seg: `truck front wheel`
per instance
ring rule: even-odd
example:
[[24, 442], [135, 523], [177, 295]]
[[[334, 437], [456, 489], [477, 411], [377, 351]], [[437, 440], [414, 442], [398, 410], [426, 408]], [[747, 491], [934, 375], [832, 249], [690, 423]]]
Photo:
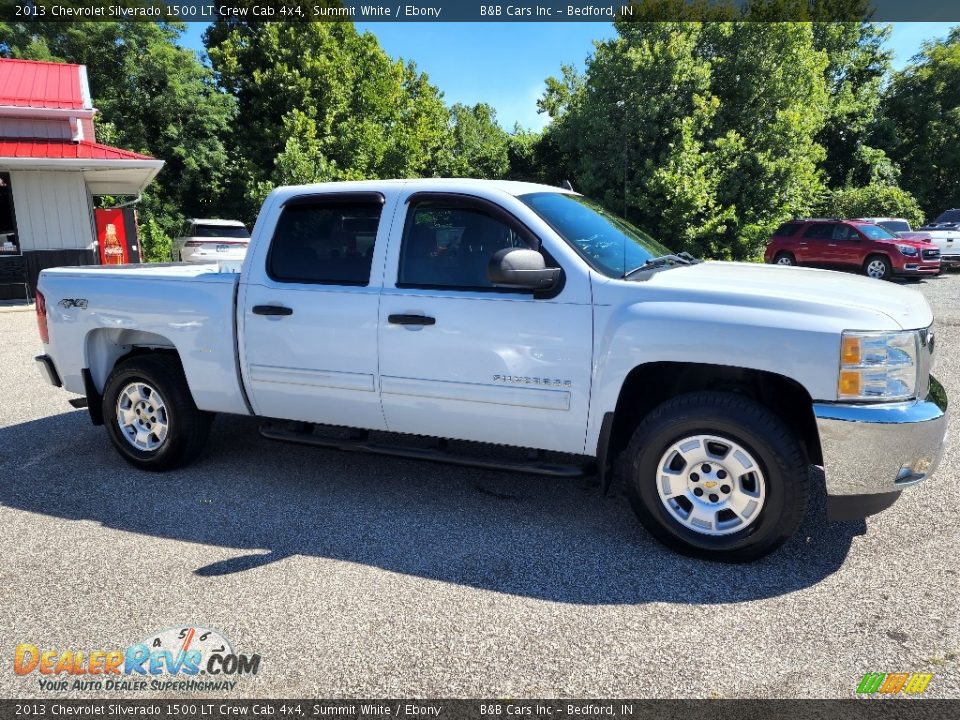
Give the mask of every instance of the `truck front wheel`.
[[204, 446], [210, 430], [212, 415], [197, 408], [190, 393], [181, 366], [174, 357], [159, 354], [135, 356], [118, 364], [106, 382], [103, 395], [103, 418], [111, 441], [124, 459], [141, 470], [164, 471], [187, 465], [199, 455]]
[[808, 492], [808, 464], [805, 452], [790, 429], [779, 417], [749, 398], [732, 393], [707, 391], [681, 395], [662, 404], [641, 421], [620, 460], [620, 470], [625, 480], [630, 501], [641, 522], [659, 541], [684, 554], [726, 562], [743, 562], [757, 559], [775, 550], [797, 530], [806, 508]]

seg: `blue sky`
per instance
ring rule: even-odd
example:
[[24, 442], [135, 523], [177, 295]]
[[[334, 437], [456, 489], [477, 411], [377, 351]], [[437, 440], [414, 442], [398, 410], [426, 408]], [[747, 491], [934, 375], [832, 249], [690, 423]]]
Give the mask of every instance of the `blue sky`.
[[[582, 69], [586, 58], [592, 53], [594, 40], [607, 39], [615, 34], [610, 23], [429, 23], [357, 23], [358, 29], [373, 32], [390, 55], [414, 61], [443, 92], [449, 104], [486, 102], [496, 108], [501, 125], [510, 130], [515, 123], [539, 130], [547, 119], [536, 112], [536, 99], [541, 95], [546, 77], [558, 74], [562, 63], [571, 63]], [[888, 46], [895, 52], [894, 67], [900, 68], [919, 51], [923, 40], [945, 37], [951, 25], [947, 23], [895, 23]], [[191, 22], [182, 43], [202, 52], [202, 34], [206, 25]]]

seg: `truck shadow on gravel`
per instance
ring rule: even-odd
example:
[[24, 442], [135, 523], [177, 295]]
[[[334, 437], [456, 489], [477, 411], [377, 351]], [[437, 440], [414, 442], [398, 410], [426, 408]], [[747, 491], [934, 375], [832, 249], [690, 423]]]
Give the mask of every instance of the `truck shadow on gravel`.
[[[864, 533], [865, 522], [827, 523], [822, 490], [816, 489], [808, 515], [796, 536], [776, 554], [749, 565], [723, 565], [681, 557], [659, 545], [639, 526], [621, 490], [603, 497], [591, 480], [556, 480], [273, 443], [258, 436], [258, 422], [247, 418], [218, 417], [206, 452], [193, 467], [165, 474], [142, 473], [125, 464], [110, 446], [103, 429], [91, 426], [85, 411], [76, 411], [0, 429], [0, 502], [6, 506], [60, 518], [90, 520], [127, 532], [235, 549], [235, 558], [181, 571], [211, 578], [246, 571], [292, 556], [332, 558], [434, 580], [540, 599], [577, 604], [698, 603], [740, 602], [786, 594], [815, 584], [841, 567], [855, 535]], [[822, 475], [816, 470], [813, 487], [822, 487]]]

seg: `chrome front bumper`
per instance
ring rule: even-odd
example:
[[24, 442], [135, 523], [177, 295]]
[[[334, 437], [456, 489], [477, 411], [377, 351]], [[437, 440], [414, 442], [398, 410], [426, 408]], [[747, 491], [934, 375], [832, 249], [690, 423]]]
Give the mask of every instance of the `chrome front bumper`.
[[[832, 496], [862, 496], [867, 506], [867, 496], [892, 493], [917, 484], [933, 473], [940, 461], [947, 427], [947, 397], [940, 383], [931, 376], [925, 399], [901, 403], [859, 404], [814, 403], [814, 412], [819, 432], [825, 472], [827, 495]], [[848, 508], [857, 501], [851, 497], [843, 499], [844, 515], [851, 515]], [[895, 494], [887, 503], [874, 497], [873, 504], [887, 506], [897, 498]]]

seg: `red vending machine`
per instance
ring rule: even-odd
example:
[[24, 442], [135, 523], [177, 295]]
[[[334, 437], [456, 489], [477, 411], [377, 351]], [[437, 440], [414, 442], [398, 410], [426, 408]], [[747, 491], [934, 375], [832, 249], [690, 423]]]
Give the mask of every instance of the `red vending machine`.
[[142, 262], [138, 235], [136, 210], [131, 206], [121, 208], [101, 208], [95, 209], [95, 217], [100, 260], [101, 264], [109, 264], [116, 265]]

